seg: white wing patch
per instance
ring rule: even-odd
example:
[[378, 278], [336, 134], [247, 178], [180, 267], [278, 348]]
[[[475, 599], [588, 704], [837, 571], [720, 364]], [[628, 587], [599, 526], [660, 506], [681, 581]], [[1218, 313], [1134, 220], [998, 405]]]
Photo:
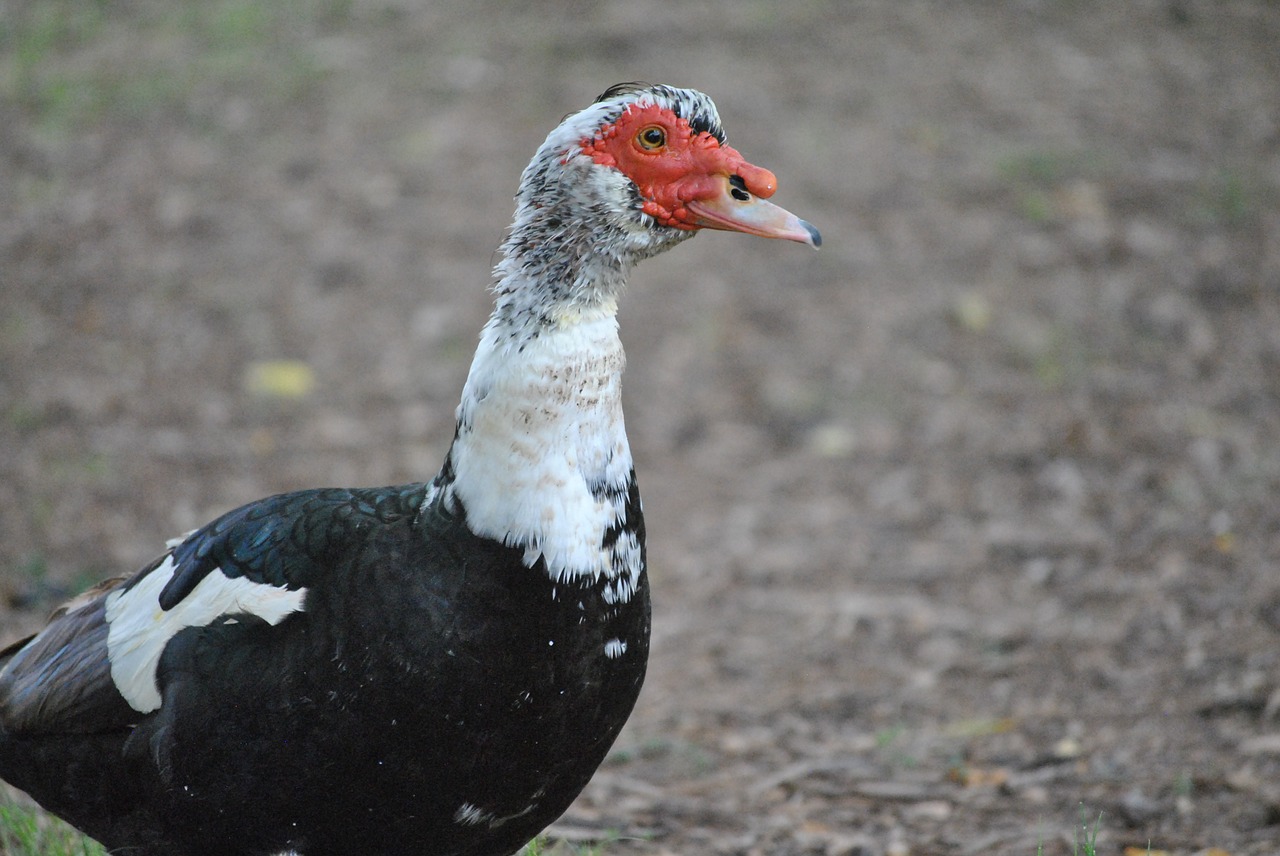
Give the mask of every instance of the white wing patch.
[[108, 625], [107, 651], [113, 683], [131, 707], [144, 714], [160, 708], [161, 700], [156, 678], [159, 660], [168, 642], [186, 627], [207, 625], [220, 616], [233, 613], [253, 614], [274, 626], [291, 613], [302, 611], [306, 589], [293, 590], [240, 578], [229, 578], [218, 569], [213, 570], [181, 601], [168, 612], [160, 608], [158, 597], [173, 575], [176, 568], [171, 556], [129, 590], [113, 592], [106, 600], [105, 615]]

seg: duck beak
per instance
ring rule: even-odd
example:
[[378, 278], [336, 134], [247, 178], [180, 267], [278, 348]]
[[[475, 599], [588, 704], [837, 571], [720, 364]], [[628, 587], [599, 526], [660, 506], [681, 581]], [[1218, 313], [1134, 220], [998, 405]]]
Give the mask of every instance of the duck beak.
[[[713, 192], [686, 201], [685, 205], [689, 213], [688, 221], [697, 227], [740, 232], [768, 238], [777, 238], [805, 243], [815, 248], [820, 247], [822, 240], [819, 231], [811, 224], [779, 206], [749, 191], [747, 181], [737, 174], [717, 176], [712, 181]], [[764, 185], [766, 195], [771, 195], [773, 189], [770, 182]]]

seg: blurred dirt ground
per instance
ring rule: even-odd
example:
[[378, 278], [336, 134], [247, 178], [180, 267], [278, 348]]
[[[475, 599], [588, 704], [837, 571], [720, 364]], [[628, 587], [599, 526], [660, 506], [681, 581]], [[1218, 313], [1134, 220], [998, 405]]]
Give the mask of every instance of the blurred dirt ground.
[[326, 0], [97, 3], [7, 0], [0, 20], [0, 644], [33, 630], [56, 601], [101, 576], [139, 567], [168, 539], [240, 503], [290, 488], [430, 479], [450, 440], [453, 410], [489, 300], [485, 289], [522, 165], [557, 119], [621, 79], [693, 85], [716, 98], [735, 147], [780, 177], [779, 201], [823, 229], [823, 250], [712, 233], [640, 268], [622, 310], [629, 429], [647, 505], [656, 609], [651, 679], [613, 758], [555, 830], [571, 840], [610, 839], [605, 854], [864, 855], [1071, 853], [1083, 819], [1098, 831], [1097, 852], [1280, 853], [1280, 4], [1258, 0], [895, 2], [436, 2]]

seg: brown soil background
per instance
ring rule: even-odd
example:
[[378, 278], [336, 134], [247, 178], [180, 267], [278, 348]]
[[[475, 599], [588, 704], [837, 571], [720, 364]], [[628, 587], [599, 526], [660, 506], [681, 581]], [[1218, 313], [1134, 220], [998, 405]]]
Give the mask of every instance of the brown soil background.
[[[0, 644], [35, 629], [54, 603], [99, 577], [139, 567], [166, 539], [260, 495], [311, 486], [429, 479], [443, 456], [519, 172], [550, 126], [615, 81], [642, 79], [699, 87], [716, 98], [734, 146], [780, 176], [779, 201], [823, 229], [823, 250], [709, 233], [638, 270], [622, 310], [629, 430], [646, 499], [656, 616], [649, 683], [614, 757], [555, 830], [573, 841], [606, 836], [613, 854], [1066, 854], [1084, 818], [1098, 829], [1098, 852], [1280, 853], [1280, 4], [1258, 0], [919, 2], [444, 2], [343, 0], [81, 3], [50, 0], [0, 5]], [[306, 362], [316, 385], [301, 398], [254, 392], [254, 366], [281, 358]]]

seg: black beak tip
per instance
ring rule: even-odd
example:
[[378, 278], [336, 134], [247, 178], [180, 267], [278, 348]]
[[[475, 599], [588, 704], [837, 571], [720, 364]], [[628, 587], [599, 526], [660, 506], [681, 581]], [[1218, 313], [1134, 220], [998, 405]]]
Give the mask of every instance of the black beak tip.
[[822, 244], [822, 238], [819, 230], [807, 221], [802, 220], [801, 225], [806, 229], [809, 234], [811, 243], [814, 248], [819, 248]]

